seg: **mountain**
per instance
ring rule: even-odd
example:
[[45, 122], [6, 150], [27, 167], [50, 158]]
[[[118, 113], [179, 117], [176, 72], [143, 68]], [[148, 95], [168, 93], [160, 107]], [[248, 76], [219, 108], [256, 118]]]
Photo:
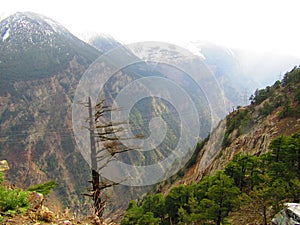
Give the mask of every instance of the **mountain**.
[[87, 42], [91, 45], [97, 49], [102, 52], [107, 52], [115, 48], [120, 47], [123, 45], [117, 41], [112, 37], [110, 35], [106, 35], [102, 34], [103, 35], [97, 35], [91, 36]]
[[203, 60], [211, 69], [213, 71], [219, 82], [223, 87], [227, 97], [231, 100], [233, 106], [244, 105], [248, 105], [248, 96], [258, 88], [262, 88], [272, 84], [277, 79], [281, 79], [284, 73], [292, 69], [295, 65], [299, 64], [300, 59], [289, 55], [268, 53], [253, 52], [245, 50], [228, 48], [226, 47], [208, 42], [203, 42], [197, 41], [186, 44], [186, 48], [195, 54], [200, 56]]
[[[149, 91], [150, 87], [160, 89], [165, 96], [171, 96], [173, 90], [180, 90], [186, 95], [175, 95], [180, 99], [178, 107], [192, 122], [191, 128], [197, 124], [190, 112], [191, 106], [181, 97], [187, 95], [194, 104], [199, 123], [202, 131], [193, 136], [187, 131], [183, 144], [203, 139], [226, 113], [231, 109], [231, 105], [241, 105], [239, 95], [251, 81], [247, 76], [240, 79], [239, 65], [234, 56], [223, 49], [205, 50], [205, 63], [197, 57], [176, 58], [183, 52], [179, 47], [171, 45], [165, 46], [156, 45], [144, 46], [144, 52], [142, 48], [133, 48], [123, 46], [110, 37], [104, 36], [96, 37], [88, 44], [80, 40], [55, 21], [37, 14], [27, 12], [17, 13], [0, 22], [0, 131], [0, 159], [6, 159], [11, 167], [7, 174], [7, 178], [18, 186], [26, 188], [30, 185], [50, 180], [56, 180], [60, 185], [53, 194], [52, 201], [59, 206], [75, 208], [81, 205], [83, 199], [81, 195], [87, 186], [90, 175], [87, 156], [80, 153], [90, 146], [78, 146], [73, 131], [71, 104], [77, 100], [86, 101], [86, 98], [73, 100], [80, 80], [84, 74], [94, 82], [90, 82], [85, 94], [98, 87], [99, 76], [93, 80], [91, 69], [87, 70], [92, 63], [95, 69], [104, 69], [99, 71], [100, 80], [111, 71], [112, 75], [102, 91], [95, 99], [107, 99], [110, 104], [118, 95], [121, 89], [141, 78], [168, 78], [175, 89], [167, 89], [164, 83], [156, 82], [147, 86], [135, 86], [136, 90]], [[168, 128], [162, 144], [155, 149], [141, 153], [137, 151], [122, 155], [119, 159], [126, 163], [135, 162], [141, 166], [150, 165], [153, 161], [161, 159], [170, 153], [180, 140], [179, 126], [180, 116], [168, 101], [152, 96], [148, 98], [137, 101], [131, 111], [130, 121], [135, 135], [151, 136], [151, 132], [160, 135], [161, 124], [150, 121], [157, 116], [163, 118]], [[122, 198], [128, 200], [137, 194], [145, 193], [145, 189], [122, 186], [113, 197], [119, 205], [125, 207]], [[80, 129], [86, 125], [87, 109], [81, 105], [78, 114], [82, 123]], [[155, 63], [155, 59], [159, 59], [166, 63], [175, 61], [180, 68], [187, 68], [181, 71], [168, 65]], [[179, 167], [175, 161], [170, 170], [175, 172]], [[216, 153], [206, 150], [207, 154], [218, 153], [218, 143], [216, 142]], [[130, 176], [134, 180], [142, 180], [141, 176]], [[87, 144], [88, 136], [82, 136], [83, 142]], [[198, 82], [194, 81], [190, 74], [194, 74]], [[181, 151], [193, 152], [189, 149], [182, 148]], [[224, 87], [225, 93], [219, 88], [219, 84]], [[167, 145], [166, 152], [160, 151]], [[143, 61], [150, 58], [153, 62]], [[134, 63], [124, 66], [129, 61]], [[127, 100], [136, 97], [132, 95]], [[98, 58], [103, 59], [99, 64]]]
[[89, 177], [89, 168], [78, 150], [72, 133], [71, 112], [71, 105], [75, 90], [79, 80], [88, 67], [101, 53], [91, 46], [78, 39], [58, 23], [48, 18], [34, 13], [27, 12], [14, 14], [0, 22], [0, 100], [1, 104], [0, 113], [0, 127], [1, 132], [0, 143], [0, 158], [7, 159], [11, 168], [8, 172], [7, 177], [18, 186], [26, 188], [30, 185], [50, 180], [55, 180], [60, 184], [53, 196], [53, 202], [58, 204], [62, 202], [64, 206], [74, 206], [79, 204], [79, 199]]
[[281, 81], [276, 81], [273, 85], [256, 91], [251, 98], [251, 104], [236, 110], [228, 114], [208, 137], [196, 146], [194, 154], [191, 159], [181, 171], [169, 179], [157, 185], [153, 191], [142, 199], [130, 202], [125, 215], [121, 223], [122, 225], [151, 223], [156, 224], [215, 224], [220, 225], [225, 223], [236, 224], [269, 224], [276, 221], [280, 224], [280, 219], [273, 219], [276, 214], [286, 210], [287, 206], [294, 206], [292, 212], [284, 216], [286, 221], [298, 221], [296, 206], [298, 206], [300, 189], [300, 96], [300, 67], [295, 67], [290, 72], [286, 73]]
[[[89, 64], [100, 54], [95, 49], [78, 39], [59, 24], [48, 18], [32, 13], [26, 12], [28, 13], [17, 13], [0, 22], [0, 48], [1, 52], [0, 55], [1, 61], [0, 66], [1, 74], [1, 78], [7, 82], [15, 80], [31, 80], [49, 77], [52, 75], [65, 69], [69, 66], [69, 62], [76, 57], [78, 61], [82, 60], [82, 63]], [[6, 91], [5, 85], [1, 85], [1, 91]]]
[[170, 185], [170, 180], [163, 184], [158, 186], [159, 190], [165, 190], [162, 192], [167, 192], [171, 186], [176, 186], [180, 184], [190, 184], [201, 181], [205, 175], [213, 174], [219, 170], [224, 170], [227, 164], [239, 153], [253, 155], [258, 155], [270, 152], [269, 145], [273, 139], [282, 135], [290, 135], [300, 130], [300, 94], [299, 90], [300, 84], [300, 67], [294, 67], [294, 69], [286, 73], [281, 81], [276, 81], [273, 86], [268, 86], [264, 89], [256, 91], [252, 98], [252, 102], [249, 106], [242, 107], [228, 114], [224, 120], [220, 121], [218, 125], [210, 135], [201, 143], [197, 146], [194, 154], [190, 161], [177, 177], [173, 177]]
[[207, 42], [190, 42], [187, 46], [194, 54], [198, 55], [203, 58], [203, 60], [212, 70], [222, 86], [223, 86], [227, 95], [229, 95], [235, 105], [236, 106], [242, 104], [242, 105], [246, 104], [243, 98], [243, 96], [246, 90], [249, 92], [253, 91], [257, 88], [258, 84], [252, 77], [250, 74], [245, 74], [242, 65], [241, 65], [239, 56], [235, 50], [211, 43]]

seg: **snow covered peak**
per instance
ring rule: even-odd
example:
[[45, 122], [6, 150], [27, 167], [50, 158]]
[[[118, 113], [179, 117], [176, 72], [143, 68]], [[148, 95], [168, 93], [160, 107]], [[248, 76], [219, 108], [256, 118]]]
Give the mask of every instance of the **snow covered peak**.
[[68, 31], [61, 25], [57, 22], [45, 16], [31, 12], [18, 12], [12, 15], [13, 16], [8, 17], [8, 20], [12, 23], [18, 23], [26, 27], [26, 25], [30, 24], [31, 23], [42, 26], [42, 27], [54, 31], [52, 32], [64, 33], [68, 33]]
[[72, 35], [61, 25], [53, 20], [49, 18], [35, 13], [29, 12], [18, 12], [10, 16], [0, 22], [0, 41], [7, 42], [14, 42], [19, 41], [17, 42], [23, 41], [31, 43], [36, 43], [42, 40], [45, 40], [45, 37], [51, 37], [58, 34], [71, 37]]
[[8, 17], [0, 22], [0, 68], [1, 74], [14, 79], [34, 79], [49, 76], [49, 74], [53, 74], [63, 68], [68, 68], [72, 60], [77, 59], [83, 64], [93, 62], [101, 53], [91, 46], [85, 43], [73, 35], [58, 23], [44, 16], [28, 12], [24, 13], [16, 13]]

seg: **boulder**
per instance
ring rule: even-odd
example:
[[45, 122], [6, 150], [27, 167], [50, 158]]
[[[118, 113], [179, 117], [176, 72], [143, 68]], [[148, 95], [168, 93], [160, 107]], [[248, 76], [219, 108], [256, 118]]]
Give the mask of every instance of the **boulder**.
[[296, 225], [300, 224], [300, 204], [296, 203], [286, 203], [285, 206], [285, 208], [277, 214], [275, 216], [272, 221], [272, 224], [275, 225], [282, 225], [280, 224], [289, 225]]
[[8, 164], [6, 160], [1, 160], [0, 163], [0, 172], [2, 172], [8, 170], [9, 170], [9, 168]]

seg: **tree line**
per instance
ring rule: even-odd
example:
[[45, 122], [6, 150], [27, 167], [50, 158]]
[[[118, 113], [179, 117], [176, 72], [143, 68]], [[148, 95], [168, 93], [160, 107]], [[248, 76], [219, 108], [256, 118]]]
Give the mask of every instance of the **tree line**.
[[223, 171], [218, 171], [213, 175], [207, 175], [200, 183], [196, 183], [189, 185], [174, 186], [166, 196], [160, 193], [147, 195], [140, 202], [134, 201], [130, 202], [124, 218], [121, 225], [141, 224], [145, 225], [166, 224], [212, 224], [249, 223], [255, 220], [264, 225], [268, 224], [274, 215], [282, 209], [284, 203], [289, 202], [300, 202], [300, 130], [294, 134], [289, 136], [283, 135], [273, 139], [269, 147], [270, 151], [268, 153], [259, 155], [250, 155], [236, 154]]

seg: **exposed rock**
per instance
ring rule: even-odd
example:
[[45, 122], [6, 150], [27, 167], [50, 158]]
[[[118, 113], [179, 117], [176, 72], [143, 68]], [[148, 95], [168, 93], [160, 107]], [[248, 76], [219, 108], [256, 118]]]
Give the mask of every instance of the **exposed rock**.
[[38, 210], [43, 206], [44, 196], [42, 194], [35, 192], [30, 192], [29, 196], [28, 196], [30, 204], [30, 209], [28, 209], [32, 211], [36, 211]]
[[68, 220], [67, 220], [60, 222], [59, 225], [72, 225], [72, 222]]
[[55, 214], [46, 207], [44, 206], [42, 206], [37, 212], [37, 219], [43, 221], [48, 222], [52, 222], [55, 218]]
[[[182, 179], [178, 180], [173, 185], [175, 186], [179, 184], [190, 184], [194, 182], [199, 182], [207, 174], [212, 174], [216, 171], [225, 169], [228, 162], [238, 153], [254, 155], [258, 155], [266, 153], [269, 151], [269, 145], [273, 139], [281, 135], [291, 135], [300, 129], [300, 124], [299, 113], [284, 118], [280, 116], [284, 108], [280, 105], [279, 105], [266, 115], [262, 114], [261, 111], [265, 103], [271, 101], [267, 99], [258, 105], [254, 104], [240, 109], [229, 114], [226, 119], [234, 122], [234, 128], [227, 134], [228, 142], [229, 144], [225, 146], [221, 144], [225, 135], [223, 130], [228, 128], [224, 125], [228, 122], [224, 119], [211, 134], [208, 142], [206, 142], [204, 146], [198, 154], [195, 164], [186, 169], [185, 173]], [[274, 90], [274, 95], [269, 98], [273, 98], [284, 96], [289, 96], [290, 104], [294, 111], [299, 110], [299, 103], [294, 102], [293, 94], [290, 89], [283, 87]], [[172, 187], [163, 187], [166, 192]], [[300, 84], [295, 84], [295, 89], [296, 91]], [[245, 116], [240, 116], [244, 113]], [[248, 124], [246, 121], [250, 121]], [[244, 123], [241, 122], [243, 119]]]
[[277, 225], [283, 224], [290, 225], [295, 225], [300, 223], [300, 204], [294, 203], [289, 203], [285, 204], [285, 209], [284, 209], [277, 214], [275, 216], [273, 220], [272, 219], [272, 224]]
[[0, 172], [2, 172], [8, 170], [9, 170], [9, 168], [8, 164], [6, 160], [1, 160], [0, 163]]

